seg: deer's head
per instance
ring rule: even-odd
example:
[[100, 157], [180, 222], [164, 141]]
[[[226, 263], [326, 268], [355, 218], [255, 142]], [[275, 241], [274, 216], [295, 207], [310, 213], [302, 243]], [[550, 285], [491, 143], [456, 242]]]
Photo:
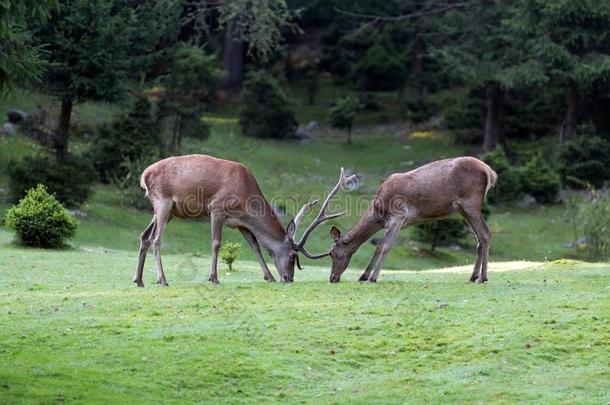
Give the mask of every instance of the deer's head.
[[343, 167], [341, 169], [340, 178], [338, 182], [328, 195], [322, 205], [319, 213], [314, 221], [306, 229], [299, 241], [294, 242], [294, 237], [298, 226], [303, 217], [317, 204], [319, 200], [315, 200], [304, 205], [294, 219], [289, 225], [287, 229], [287, 237], [292, 243], [294, 256], [291, 275], [294, 273], [294, 261], [297, 265], [301, 269], [298, 258], [298, 252], [302, 253], [307, 257], [311, 259], [319, 259], [332, 254], [332, 250], [328, 252], [320, 254], [312, 254], [305, 248], [305, 244], [312, 231], [319, 225], [324, 222], [344, 215], [346, 211], [340, 212], [335, 214], [327, 215], [326, 211], [331, 200], [340, 190], [346, 188], [350, 182], [354, 180], [356, 176], [345, 176]]
[[329, 254], [332, 260], [332, 264], [331, 273], [329, 281], [332, 283], [336, 283], [340, 281], [342, 275], [347, 268], [354, 252], [348, 245], [341, 240], [341, 231], [333, 225], [330, 231], [330, 235], [333, 240], [333, 244]]

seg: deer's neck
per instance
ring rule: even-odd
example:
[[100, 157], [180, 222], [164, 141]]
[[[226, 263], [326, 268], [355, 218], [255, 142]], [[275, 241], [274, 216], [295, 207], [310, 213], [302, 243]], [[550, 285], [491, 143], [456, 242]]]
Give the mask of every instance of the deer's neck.
[[286, 231], [280, 222], [268, 202], [262, 210], [254, 212], [250, 212], [246, 217], [245, 221], [248, 229], [253, 233], [260, 244], [269, 252], [276, 252], [281, 249], [286, 237]]
[[383, 218], [376, 214], [373, 204], [372, 202], [366, 212], [360, 217], [358, 221], [341, 239], [344, 244], [350, 251], [354, 252], [364, 243], [383, 227]]

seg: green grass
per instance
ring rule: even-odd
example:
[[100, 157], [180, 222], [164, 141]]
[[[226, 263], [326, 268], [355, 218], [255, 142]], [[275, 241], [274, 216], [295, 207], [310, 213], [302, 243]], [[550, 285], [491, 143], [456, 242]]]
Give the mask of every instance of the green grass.
[[610, 376], [609, 350], [610, 266], [578, 263], [552, 263], [526, 270], [490, 273], [490, 282], [483, 286], [466, 283], [467, 273], [421, 273], [385, 272], [376, 286], [354, 283], [357, 273], [351, 270], [340, 285], [327, 284], [328, 269], [311, 267], [297, 274], [297, 282], [291, 285], [263, 283], [256, 263], [239, 261], [237, 273], [227, 274], [224, 265], [220, 273], [221, 284], [214, 288], [204, 282], [209, 267], [209, 258], [167, 254], [165, 262], [171, 287], [163, 289], [153, 284], [154, 274], [145, 272], [145, 290], [130, 286], [135, 254], [124, 251], [47, 251], [7, 246], [8, 234], [0, 232], [4, 252], [0, 256], [0, 393], [3, 403], [78, 402], [236, 402], [385, 403], [474, 402], [605, 403], [610, 400], [607, 383]]
[[[15, 247], [12, 233], [0, 226], [0, 403], [97, 402], [240, 402], [379, 403], [470, 402], [608, 403], [609, 360], [610, 266], [562, 260], [541, 265], [508, 262], [515, 260], [545, 261], [574, 255], [565, 245], [573, 239], [562, 205], [495, 209], [489, 221], [492, 231], [490, 283], [480, 286], [467, 283], [468, 267], [473, 263], [474, 241], [466, 238], [457, 249], [441, 248], [434, 256], [412, 241], [410, 230], [403, 231], [387, 259], [380, 283], [373, 286], [354, 283], [372, 255], [373, 245], [367, 243], [358, 251], [340, 285], [328, 285], [329, 260], [307, 261], [291, 285], [264, 283], [254, 258], [238, 232], [226, 228], [222, 240], [242, 243], [242, 255], [231, 274], [221, 265], [219, 287], [204, 282], [209, 272], [210, 231], [208, 221], [171, 221], [163, 240], [164, 263], [171, 288], [163, 289], [154, 285], [153, 258], [149, 255], [145, 276], [146, 289], [136, 289], [131, 282], [137, 257], [138, 235], [150, 219], [150, 213], [123, 206], [115, 188], [96, 185], [93, 197], [82, 207], [77, 234], [67, 250], [51, 251]], [[260, 141], [238, 136], [234, 118], [222, 119], [222, 112], [212, 115], [212, 136], [204, 142], [186, 140], [183, 153], [206, 153], [243, 162], [251, 168], [266, 196], [289, 211], [281, 220], [285, 225], [302, 204], [327, 192], [335, 183], [341, 166], [359, 172], [362, 182], [358, 191], [343, 192], [334, 209], [348, 208], [348, 216], [332, 222], [343, 230], [350, 227], [383, 178], [391, 172], [406, 171], [429, 160], [464, 154], [465, 150], [440, 133], [418, 137], [382, 133], [374, 129], [357, 131], [352, 148], [339, 137], [325, 137], [312, 143]], [[8, 162], [41, 150], [33, 142], [19, 137], [0, 140], [0, 189], [6, 188]], [[117, 107], [83, 104], [83, 123], [109, 120]], [[330, 246], [329, 222], [310, 236], [310, 250], [323, 251]], [[42, 95], [18, 96], [16, 100], [0, 103], [0, 114], [9, 103], [25, 109]], [[423, 272], [418, 270], [468, 264], [467, 270]], [[87, 143], [75, 137], [70, 148], [86, 151]], [[324, 112], [314, 108], [301, 111], [313, 119]], [[0, 192], [0, 219], [9, 206]]]

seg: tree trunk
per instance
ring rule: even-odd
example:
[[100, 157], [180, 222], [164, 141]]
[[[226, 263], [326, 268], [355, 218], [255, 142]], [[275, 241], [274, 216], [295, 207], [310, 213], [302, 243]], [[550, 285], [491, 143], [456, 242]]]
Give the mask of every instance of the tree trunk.
[[226, 74], [223, 84], [223, 88], [231, 90], [240, 90], [242, 85], [244, 76], [244, 45], [243, 41], [234, 39], [235, 27], [235, 21], [230, 21], [227, 25], [226, 30], [222, 64]]
[[495, 148], [502, 140], [503, 132], [504, 98], [504, 94], [497, 84], [488, 84], [486, 92], [486, 99], [487, 113], [485, 126], [483, 147], [484, 151], [489, 151]]
[[423, 73], [424, 57], [424, 45], [422, 40], [420, 36], [416, 34], [414, 41], [413, 48], [411, 72], [413, 92], [418, 100], [423, 97], [424, 89], [422, 77]]
[[66, 152], [69, 133], [71, 116], [73, 105], [73, 101], [71, 97], [67, 96], [62, 99], [60, 114], [59, 118], [58, 127], [53, 140], [53, 145], [57, 155], [62, 155]]
[[567, 98], [567, 108], [566, 115], [564, 120], [564, 124], [560, 133], [560, 143], [563, 143], [569, 140], [575, 134], [578, 123], [579, 114], [580, 96], [580, 92], [578, 86], [573, 82], [570, 87], [569, 92]]

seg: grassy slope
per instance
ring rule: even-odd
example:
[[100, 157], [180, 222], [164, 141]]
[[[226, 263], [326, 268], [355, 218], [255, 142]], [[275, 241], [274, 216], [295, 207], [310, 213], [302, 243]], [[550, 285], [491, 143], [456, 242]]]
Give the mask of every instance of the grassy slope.
[[[465, 283], [468, 274], [382, 272], [383, 282], [371, 287], [352, 283], [372, 253], [372, 244], [364, 245], [340, 285], [327, 285], [328, 261], [308, 265], [293, 285], [270, 285], [260, 282], [260, 271], [247, 250], [237, 265], [240, 271], [230, 275], [221, 270], [221, 285], [215, 289], [204, 283], [209, 267], [209, 230], [208, 223], [173, 221], [164, 239], [165, 263], [171, 288], [136, 290], [130, 284], [137, 246], [137, 234], [148, 222], [149, 214], [120, 206], [118, 197], [111, 187], [98, 186], [93, 199], [81, 208], [86, 214], [70, 250], [54, 252], [17, 248], [11, 244], [12, 234], [0, 227], [0, 394], [1, 402], [46, 402], [65, 399], [143, 401], [210, 401], [216, 399], [318, 402], [348, 401], [421, 402], [432, 398], [450, 403], [476, 400], [603, 403], [608, 401], [608, 265], [550, 264], [531, 272], [491, 273], [491, 283], [481, 287]], [[245, 162], [255, 173], [266, 195], [281, 197], [293, 214], [298, 205], [333, 186], [340, 164], [364, 174], [364, 187], [358, 191], [344, 194], [341, 205], [350, 208], [350, 215], [337, 223], [343, 229], [356, 222], [357, 196], [369, 196], [387, 173], [407, 169], [432, 158], [460, 155], [464, 151], [440, 138], [413, 139], [360, 132], [352, 149], [332, 138], [310, 143], [284, 142], [260, 142], [235, 135], [230, 121], [216, 119], [210, 141], [186, 144], [185, 153], [208, 153]], [[572, 252], [562, 246], [570, 237], [570, 229], [562, 215], [561, 206], [497, 210], [489, 221], [493, 231], [492, 260], [558, 258]], [[472, 243], [467, 240], [463, 251], [442, 249], [438, 257], [422, 256], [410, 247], [409, 232], [405, 230], [386, 262], [388, 268], [417, 269], [472, 262]], [[0, 146], [0, 187], [5, 187], [7, 161], [34, 152], [33, 144], [15, 137]], [[319, 251], [329, 246], [328, 225], [311, 237], [312, 250]], [[109, 111], [104, 106], [81, 106], [96, 117]], [[226, 230], [224, 239], [238, 241], [246, 248], [237, 232]], [[314, 120], [324, 109], [300, 112]], [[144, 280], [151, 285], [155, 275], [148, 269]], [[8, 206], [0, 201], [0, 217]], [[32, 103], [32, 98], [22, 97], [22, 103]]]
[[[383, 177], [394, 171], [406, 170], [432, 158], [460, 155], [464, 150], [450, 144], [440, 136], [429, 138], [410, 138], [392, 135], [383, 137], [373, 133], [362, 133], [353, 147], [348, 147], [339, 140], [327, 139], [309, 143], [260, 141], [244, 138], [236, 134], [233, 125], [223, 123], [214, 125], [213, 136], [205, 143], [191, 142], [185, 146], [185, 153], [207, 153], [244, 162], [251, 168], [269, 199], [285, 205], [290, 216], [281, 218], [285, 224], [304, 202], [327, 192], [335, 184], [341, 164], [362, 174], [362, 187], [356, 191], [343, 193], [334, 208], [348, 207], [349, 212], [346, 217], [332, 223], [345, 230], [354, 224]], [[490, 224], [494, 232], [492, 244], [492, 258], [510, 260], [550, 260], [572, 254], [571, 250], [564, 247], [564, 243], [571, 240], [570, 228], [562, 213], [562, 206], [498, 210], [491, 216]], [[72, 243], [74, 247], [101, 247], [135, 252], [138, 246], [138, 235], [151, 218], [148, 213], [121, 206], [119, 197], [112, 187], [97, 185], [94, 197], [80, 209], [88, 215], [81, 219], [77, 237]], [[402, 231], [398, 242], [385, 263], [388, 268], [409, 268], [418, 269], [467, 263], [473, 261], [474, 241], [470, 236], [464, 242], [461, 250], [441, 249], [436, 257], [414, 251], [409, 231]], [[208, 253], [210, 249], [209, 223], [205, 222], [189, 222], [177, 220], [171, 223], [164, 238], [164, 248], [167, 253]], [[18, 158], [37, 149], [34, 144], [19, 138], [10, 138], [0, 149], [0, 169], [6, 168], [11, 158]], [[328, 234], [330, 223], [324, 225], [312, 235], [310, 245], [313, 251], [325, 251], [331, 243]], [[353, 259], [353, 267], [360, 268], [366, 266], [374, 247], [367, 242]], [[224, 233], [225, 240], [236, 241], [242, 244], [244, 258], [253, 258], [238, 232], [228, 229]], [[0, 201], [0, 216], [6, 210], [6, 203]], [[7, 180], [0, 174], [0, 187]]]
[[[335, 285], [326, 284], [327, 269], [308, 268], [293, 285], [262, 283], [256, 263], [242, 261], [236, 274], [220, 273], [222, 284], [215, 288], [201, 282], [207, 273], [208, 259], [181, 255], [166, 255], [172, 287], [165, 289], [150, 284], [155, 276], [147, 271], [145, 290], [129, 286], [133, 253], [124, 252], [41, 251], [8, 247], [0, 257], [0, 395], [5, 403], [49, 402], [53, 400], [165, 402], [191, 401], [280, 402], [387, 402], [540, 402], [607, 403], [608, 395], [610, 330], [608, 317], [610, 274], [608, 265], [553, 263], [531, 270], [490, 274], [490, 283], [483, 286], [466, 283], [466, 273], [385, 273], [382, 283], [363, 285], [348, 281]], [[9, 235], [0, 232], [0, 239], [5, 243]]]

